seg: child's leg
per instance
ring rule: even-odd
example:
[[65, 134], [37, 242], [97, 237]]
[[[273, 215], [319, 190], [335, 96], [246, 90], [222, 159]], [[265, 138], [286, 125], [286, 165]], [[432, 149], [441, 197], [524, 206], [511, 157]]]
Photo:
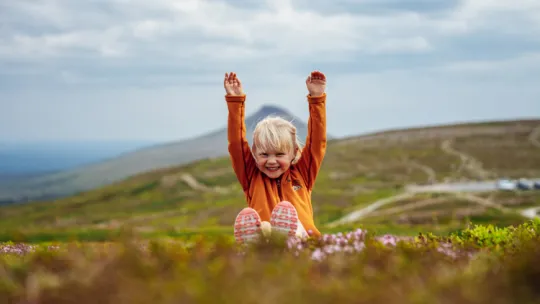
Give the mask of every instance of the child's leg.
[[246, 207], [237, 215], [235, 222], [234, 229], [234, 233], [237, 244], [238, 243], [250, 242], [259, 238], [261, 231], [261, 220], [259, 215], [254, 209]]
[[304, 237], [308, 235], [298, 218], [297, 212], [293, 205], [289, 202], [283, 201], [276, 206], [272, 212], [271, 216], [271, 220], [272, 232], [276, 231], [285, 234], [289, 236], [297, 236]]

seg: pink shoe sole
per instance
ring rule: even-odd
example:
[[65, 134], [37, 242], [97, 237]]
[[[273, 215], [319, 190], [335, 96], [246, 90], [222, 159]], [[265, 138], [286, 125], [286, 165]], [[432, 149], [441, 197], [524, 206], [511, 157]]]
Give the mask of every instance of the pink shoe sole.
[[279, 203], [273, 210], [271, 215], [271, 219], [270, 223], [272, 227], [272, 231], [284, 234], [288, 236], [295, 236], [298, 226], [298, 215], [296, 210], [290, 202], [285, 201]]
[[235, 239], [237, 243], [243, 243], [253, 241], [258, 239], [260, 235], [261, 231], [261, 220], [259, 215], [254, 209], [250, 208], [244, 208], [237, 216], [235, 222], [234, 229], [234, 233]]

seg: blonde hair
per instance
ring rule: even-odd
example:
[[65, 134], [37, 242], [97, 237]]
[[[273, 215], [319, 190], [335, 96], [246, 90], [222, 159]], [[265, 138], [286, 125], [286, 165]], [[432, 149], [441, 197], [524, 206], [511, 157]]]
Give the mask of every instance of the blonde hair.
[[294, 153], [295, 149], [298, 149], [293, 159], [292, 164], [296, 164], [300, 159], [302, 148], [302, 144], [297, 135], [297, 129], [292, 123], [280, 117], [268, 116], [256, 124], [253, 136], [253, 152], [258, 151], [270, 151], [272, 150], [277, 151], [290, 152]]

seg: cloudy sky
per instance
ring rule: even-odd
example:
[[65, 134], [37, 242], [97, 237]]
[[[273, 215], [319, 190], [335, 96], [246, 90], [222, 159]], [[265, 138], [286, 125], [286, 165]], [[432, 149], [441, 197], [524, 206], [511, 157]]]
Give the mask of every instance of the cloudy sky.
[[305, 78], [314, 68], [323, 71], [328, 76], [328, 132], [334, 135], [343, 136], [390, 128], [463, 121], [540, 116], [540, 1], [532, 0], [170, 0], [0, 0], [0, 140], [137, 140], [170, 141], [194, 136], [225, 126], [227, 110], [224, 100], [223, 78], [225, 71], [236, 71], [243, 82], [248, 98], [246, 107], [249, 115], [265, 104], [283, 106], [302, 119], [307, 119]]

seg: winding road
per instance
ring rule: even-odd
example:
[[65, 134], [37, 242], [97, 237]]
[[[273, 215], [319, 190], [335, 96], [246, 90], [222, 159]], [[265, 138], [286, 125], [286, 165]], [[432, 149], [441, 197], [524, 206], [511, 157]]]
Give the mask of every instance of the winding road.
[[441, 145], [441, 150], [445, 153], [450, 155], [459, 157], [461, 161], [460, 167], [458, 168], [458, 172], [464, 169], [477, 177], [481, 179], [486, 179], [491, 177], [492, 173], [484, 169], [482, 163], [478, 160], [471, 156], [463, 152], [456, 150], [452, 145], [454, 141], [450, 139], [442, 142]]
[[[488, 207], [495, 208], [506, 213], [516, 213], [517, 211], [500, 205], [488, 198], [484, 198], [471, 194], [475, 192], [479, 193], [493, 191], [497, 191], [496, 181], [492, 181], [457, 183], [442, 183], [430, 185], [412, 185], [405, 188], [405, 192], [389, 197], [378, 200], [360, 209], [354, 211], [333, 222], [326, 225], [330, 228], [345, 224], [353, 223], [365, 217], [381, 207], [404, 199], [413, 197], [419, 193], [446, 193], [463, 200], [467, 200]], [[539, 217], [536, 212], [540, 211], [540, 207], [532, 207], [518, 212], [523, 216], [530, 219]], [[415, 202], [419, 204], [430, 204], [425, 201]]]
[[540, 207], [530, 207], [532, 208], [528, 208], [521, 211], [520, 214], [525, 217], [531, 219], [538, 217], [540, 218], [540, 217], [538, 214], [539, 210], [540, 212]]
[[529, 140], [534, 147], [540, 148], [540, 125], [533, 129], [529, 136]]
[[339, 219], [326, 225], [327, 227], [332, 228], [340, 225], [354, 222], [377, 209], [385, 205], [404, 199], [412, 197], [417, 193], [414, 192], [404, 192], [404, 193], [390, 197], [378, 200], [364, 208], [354, 211]]
[[410, 166], [414, 168], [416, 168], [422, 171], [426, 174], [428, 183], [432, 184], [436, 182], [436, 175], [437, 175], [434, 169], [430, 167], [417, 162], [412, 160], [409, 160], [405, 162]]

